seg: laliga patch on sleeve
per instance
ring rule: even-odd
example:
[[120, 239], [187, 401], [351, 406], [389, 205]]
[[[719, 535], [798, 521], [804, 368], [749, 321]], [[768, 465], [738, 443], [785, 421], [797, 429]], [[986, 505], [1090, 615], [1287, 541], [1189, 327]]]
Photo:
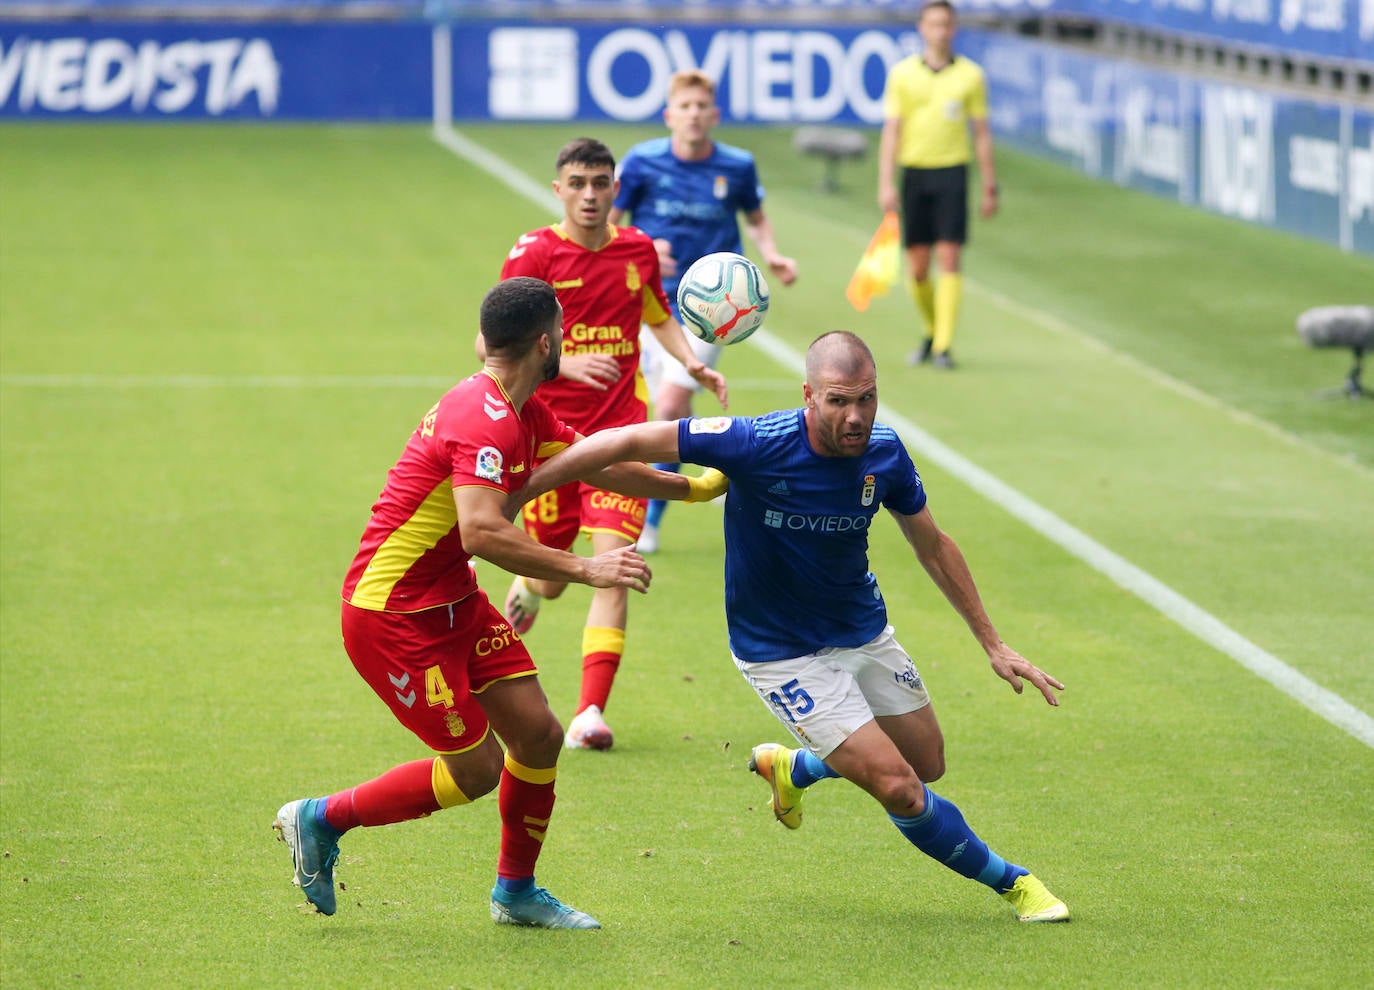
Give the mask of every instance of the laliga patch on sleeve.
[[493, 447], [487, 446], [480, 449], [477, 453], [475, 467], [475, 477], [500, 483], [501, 477], [503, 463], [500, 451]]
[[708, 418], [694, 418], [689, 421], [689, 434], [719, 434], [727, 431], [732, 421], [731, 417], [710, 417]]

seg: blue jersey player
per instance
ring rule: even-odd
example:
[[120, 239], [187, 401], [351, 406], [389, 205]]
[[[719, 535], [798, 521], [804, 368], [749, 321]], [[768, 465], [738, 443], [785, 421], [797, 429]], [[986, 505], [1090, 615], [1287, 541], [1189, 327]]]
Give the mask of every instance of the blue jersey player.
[[[634, 225], [653, 238], [659, 254], [664, 286], [677, 319], [676, 296], [679, 277], [698, 259], [715, 252], [743, 253], [737, 216], [743, 214], [749, 234], [774, 282], [790, 286], [796, 279], [796, 262], [778, 252], [771, 224], [762, 207], [764, 193], [750, 152], [713, 140], [710, 133], [719, 120], [714, 83], [698, 70], [683, 70], [672, 75], [664, 116], [670, 135], [638, 144], [625, 155], [618, 174], [620, 185], [609, 220], [616, 225], [628, 212]], [[692, 396], [700, 387], [678, 362], [658, 347], [652, 335], [644, 335], [643, 364], [652, 384], [654, 417], [671, 421], [691, 415]], [[637, 547], [641, 553], [657, 551], [659, 526], [666, 503], [658, 499], [651, 503]], [[694, 355], [714, 369], [723, 348], [690, 337]]]
[[1021, 694], [1027, 681], [1053, 706], [1063, 685], [1003, 642], [987, 615], [961, 550], [934, 522], [918, 472], [894, 430], [877, 423], [876, 368], [869, 348], [854, 333], [834, 332], [819, 336], [806, 353], [805, 407], [760, 416], [653, 422], [598, 433], [534, 473], [526, 493], [537, 493], [620, 460], [679, 460], [718, 469], [730, 479], [725, 506], [725, 605], [732, 657], [747, 681], [801, 745], [796, 749], [770, 743], [753, 747], [749, 767], [770, 784], [773, 814], [789, 829], [800, 828], [805, 788], [827, 777], [845, 777], [875, 797], [899, 832], [919, 850], [957, 872], [994, 890], [1010, 903], [1021, 921], [1067, 921], [1070, 910], [1026, 869], [1000, 857], [973, 832], [957, 807], [928, 788], [944, 771], [943, 737], [922, 678], [894, 635], [876, 577], [868, 570], [868, 534], [880, 507], [891, 515], [929, 576], [969, 626], [997, 674]]

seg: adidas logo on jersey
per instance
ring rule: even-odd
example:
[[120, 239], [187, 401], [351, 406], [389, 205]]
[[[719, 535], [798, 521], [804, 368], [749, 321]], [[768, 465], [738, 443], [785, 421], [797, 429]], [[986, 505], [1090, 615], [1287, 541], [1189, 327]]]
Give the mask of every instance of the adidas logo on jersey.
[[771, 494], [782, 496], [791, 494], [790, 490], [784, 478], [771, 486], [766, 490]]

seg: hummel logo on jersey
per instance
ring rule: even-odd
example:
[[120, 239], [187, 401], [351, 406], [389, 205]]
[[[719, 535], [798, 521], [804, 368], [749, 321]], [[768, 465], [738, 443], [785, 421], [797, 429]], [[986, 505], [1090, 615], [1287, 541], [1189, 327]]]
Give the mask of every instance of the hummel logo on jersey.
[[509, 411], [505, 406], [501, 404], [490, 395], [484, 395], [483, 407], [485, 412], [492, 421], [499, 421], [507, 416]]
[[767, 490], [770, 494], [779, 495], [790, 495], [791, 493], [785, 479], [783, 479], [770, 486]]

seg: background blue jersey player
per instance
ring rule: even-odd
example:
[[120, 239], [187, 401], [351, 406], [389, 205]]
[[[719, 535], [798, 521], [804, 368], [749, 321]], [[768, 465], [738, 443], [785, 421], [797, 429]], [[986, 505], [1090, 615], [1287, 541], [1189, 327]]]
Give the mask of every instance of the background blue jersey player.
[[826, 777], [844, 777], [874, 796], [903, 836], [929, 857], [1001, 894], [1023, 922], [1067, 921], [1070, 909], [1026, 869], [1001, 858], [972, 831], [958, 808], [926, 786], [944, 773], [943, 737], [922, 678], [896, 639], [866, 553], [869, 529], [880, 507], [889, 511], [927, 573], [968, 625], [996, 672], [1020, 694], [1027, 680], [1054, 706], [1064, 685], [1002, 642], [983, 606], [962, 552], [933, 520], [918, 473], [894, 430], [877, 423], [876, 369], [870, 349], [852, 332], [832, 332], [819, 337], [806, 352], [805, 407], [760, 416], [653, 422], [600, 432], [536, 471], [523, 495], [532, 495], [622, 460], [681, 460], [718, 469], [730, 479], [725, 508], [725, 605], [732, 657], [746, 680], [802, 745], [797, 750], [769, 743], [753, 747], [749, 767], [770, 784], [772, 810], [787, 828], [800, 828], [805, 788]]
[[[749, 235], [775, 284], [790, 285], [796, 280], [796, 261], [777, 252], [771, 224], [762, 209], [764, 194], [751, 153], [713, 140], [710, 133], [719, 120], [713, 81], [697, 70], [684, 70], [671, 76], [664, 117], [670, 135], [638, 144], [625, 155], [619, 170], [620, 187], [609, 220], [617, 225], [628, 212], [634, 225], [653, 238], [659, 254], [664, 286], [677, 319], [676, 296], [679, 277], [695, 261], [708, 254], [725, 251], [743, 253], [737, 217], [743, 213]], [[672, 421], [691, 415], [692, 396], [700, 387], [650, 335], [644, 335], [642, 363], [652, 388], [654, 418]], [[652, 501], [637, 548], [642, 554], [656, 551], [665, 502]], [[691, 338], [695, 355], [714, 369], [724, 348]]]

